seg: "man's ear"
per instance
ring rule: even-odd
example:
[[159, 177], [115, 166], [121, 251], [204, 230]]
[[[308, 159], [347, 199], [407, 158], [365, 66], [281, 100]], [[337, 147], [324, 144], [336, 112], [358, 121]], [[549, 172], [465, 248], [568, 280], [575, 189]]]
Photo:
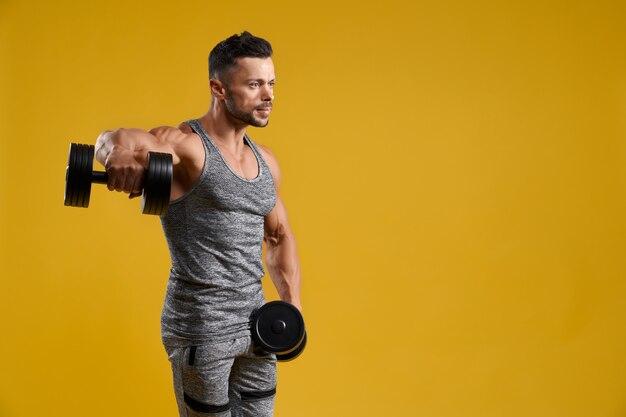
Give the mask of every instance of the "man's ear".
[[226, 91], [223, 82], [217, 79], [210, 79], [209, 84], [211, 92], [214, 97], [218, 99], [224, 99], [225, 97]]

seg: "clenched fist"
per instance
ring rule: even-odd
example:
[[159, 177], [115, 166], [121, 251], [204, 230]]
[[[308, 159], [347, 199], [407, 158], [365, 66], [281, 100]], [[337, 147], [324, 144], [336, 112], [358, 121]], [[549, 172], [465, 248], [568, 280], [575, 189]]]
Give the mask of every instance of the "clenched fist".
[[145, 175], [145, 167], [140, 164], [136, 159], [133, 151], [118, 146], [114, 146], [108, 156], [105, 162], [105, 168], [108, 175], [108, 179], [107, 186], [110, 191], [114, 191], [129, 193], [129, 198], [140, 196], [142, 192], [143, 183]]

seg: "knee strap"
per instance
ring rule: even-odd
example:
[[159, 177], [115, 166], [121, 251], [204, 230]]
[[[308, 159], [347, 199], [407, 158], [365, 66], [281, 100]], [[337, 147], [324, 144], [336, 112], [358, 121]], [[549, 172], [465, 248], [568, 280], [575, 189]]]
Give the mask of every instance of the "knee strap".
[[242, 401], [250, 401], [259, 400], [271, 397], [275, 395], [276, 393], [276, 388], [266, 391], [254, 391], [242, 392], [240, 393]]
[[230, 409], [230, 404], [228, 403], [224, 405], [213, 405], [204, 403], [197, 400], [191, 397], [186, 393], [184, 393], [184, 401], [189, 407], [195, 411], [205, 413], [219, 413], [227, 411]]

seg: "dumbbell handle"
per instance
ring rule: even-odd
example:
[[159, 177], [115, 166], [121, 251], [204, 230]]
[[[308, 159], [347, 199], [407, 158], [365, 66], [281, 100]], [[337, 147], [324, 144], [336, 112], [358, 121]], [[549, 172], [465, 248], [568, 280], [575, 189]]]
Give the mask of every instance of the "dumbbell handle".
[[108, 182], [108, 176], [107, 172], [101, 171], [92, 171], [92, 175], [91, 180], [92, 183], [107, 184]]
[[[109, 183], [108, 182], [108, 173], [104, 171], [92, 171], [91, 180], [92, 183], [105, 184]], [[148, 155], [155, 153], [156, 152], [148, 152]]]

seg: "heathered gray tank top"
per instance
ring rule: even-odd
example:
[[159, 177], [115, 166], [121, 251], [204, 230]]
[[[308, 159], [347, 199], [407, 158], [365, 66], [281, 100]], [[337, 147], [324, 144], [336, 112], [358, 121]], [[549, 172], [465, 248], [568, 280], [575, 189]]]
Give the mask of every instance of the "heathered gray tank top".
[[173, 346], [185, 346], [215, 341], [224, 341], [249, 334], [249, 315], [265, 302], [261, 282], [264, 271], [262, 260], [262, 245], [264, 233], [264, 218], [274, 207], [276, 200], [273, 176], [255, 144], [244, 134], [244, 141], [252, 150], [258, 162], [258, 176], [251, 180], [240, 176], [231, 169], [218, 148], [204, 130], [198, 120], [189, 120], [189, 125], [201, 138], [205, 152], [205, 161], [201, 175], [187, 193], [171, 202], [167, 214], [160, 218], [169, 248], [172, 263], [161, 318], [161, 328], [163, 343]]

